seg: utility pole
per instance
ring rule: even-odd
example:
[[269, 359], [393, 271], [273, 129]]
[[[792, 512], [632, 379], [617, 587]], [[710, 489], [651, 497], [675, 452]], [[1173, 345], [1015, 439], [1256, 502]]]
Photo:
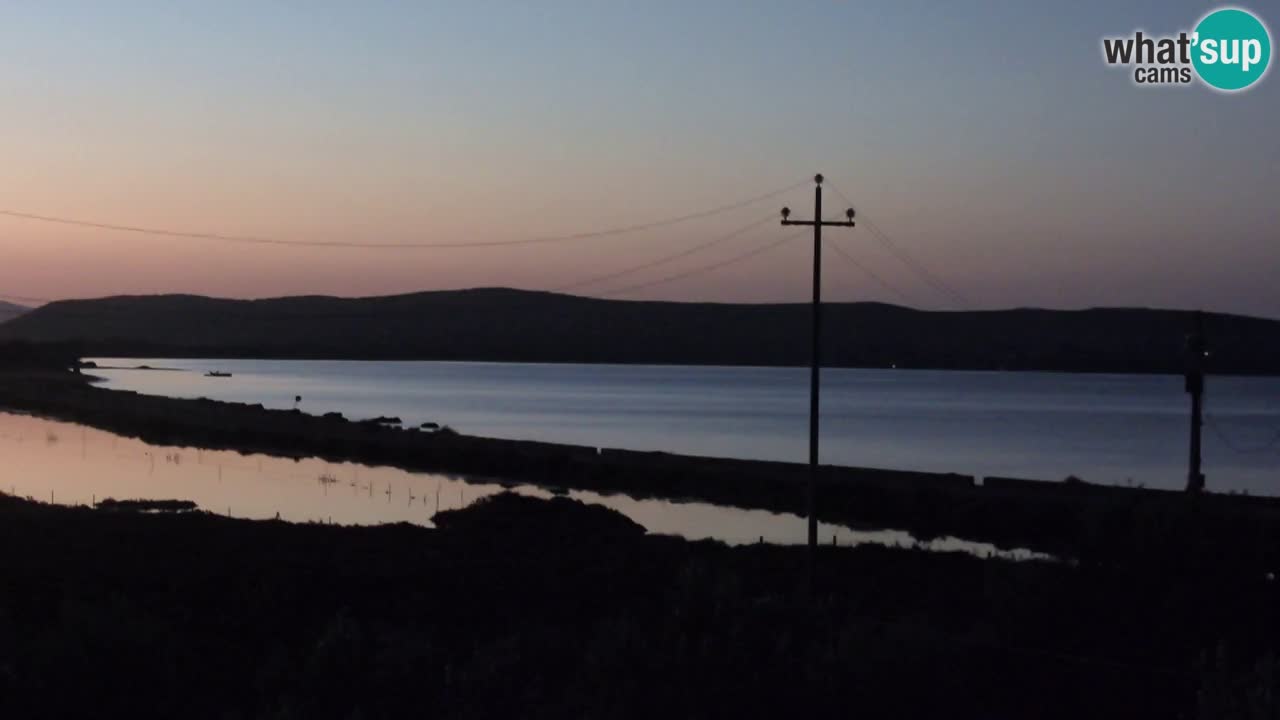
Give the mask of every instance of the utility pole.
[[821, 235], [823, 226], [840, 227], [854, 227], [855, 211], [851, 208], [846, 210], [846, 220], [829, 222], [822, 221], [822, 190], [823, 176], [819, 173], [815, 178], [815, 202], [813, 220], [790, 220], [791, 209], [783, 207], [782, 212], [782, 226], [812, 226], [814, 230], [811, 326], [809, 441], [809, 474], [806, 498], [808, 529], [808, 548], [810, 585], [812, 589], [816, 562], [817, 532], [816, 502], [819, 448], [819, 405], [821, 350]]
[[1198, 493], [1205, 489], [1205, 476], [1201, 470], [1201, 442], [1203, 398], [1205, 379], [1204, 365], [1208, 352], [1203, 330], [1203, 313], [1197, 312], [1195, 316], [1195, 327], [1187, 342], [1187, 349], [1185, 379], [1185, 389], [1191, 396], [1190, 440], [1187, 492]]

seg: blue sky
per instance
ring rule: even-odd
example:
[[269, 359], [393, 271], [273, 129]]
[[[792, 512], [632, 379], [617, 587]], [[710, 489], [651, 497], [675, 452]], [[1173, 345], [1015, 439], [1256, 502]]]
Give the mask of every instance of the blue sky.
[[[216, 232], [348, 241], [491, 240], [621, 225], [704, 208], [778, 188], [822, 170], [893, 238], [979, 307], [1127, 305], [1194, 306], [1280, 317], [1280, 212], [1275, 203], [1280, 151], [1274, 127], [1280, 103], [1273, 74], [1248, 93], [1226, 96], [1202, 88], [1135, 88], [1126, 72], [1102, 64], [1102, 36], [1183, 31], [1215, 4], [1193, 2], [658, 2], [225, 2], [11, 2], [0, 25], [0, 87], [7, 131], [0, 135], [0, 207], [37, 213]], [[634, 236], [508, 251], [394, 252], [263, 249], [117, 234], [0, 218], [0, 293], [46, 297], [174, 290], [249, 297], [312, 291], [347, 295], [475, 285], [554, 287], [676, 252], [786, 204], [804, 208], [810, 193], [800, 192], [718, 218]], [[803, 299], [807, 285], [803, 242], [724, 269], [647, 289], [634, 297], [755, 301]], [[864, 232], [835, 240], [922, 307], [950, 306]], [[895, 299], [863, 275], [829, 267], [832, 299]], [[769, 239], [764, 230], [701, 256], [626, 278], [634, 283], [721, 259]], [[1243, 3], [1273, 23], [1280, 6]]]

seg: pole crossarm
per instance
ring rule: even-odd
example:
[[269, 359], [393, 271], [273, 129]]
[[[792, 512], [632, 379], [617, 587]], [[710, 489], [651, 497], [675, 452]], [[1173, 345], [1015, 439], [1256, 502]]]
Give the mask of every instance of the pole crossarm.
[[801, 220], [782, 220], [782, 226], [812, 226], [819, 225], [823, 227], [854, 227], [857, 225], [852, 221], [823, 221]]

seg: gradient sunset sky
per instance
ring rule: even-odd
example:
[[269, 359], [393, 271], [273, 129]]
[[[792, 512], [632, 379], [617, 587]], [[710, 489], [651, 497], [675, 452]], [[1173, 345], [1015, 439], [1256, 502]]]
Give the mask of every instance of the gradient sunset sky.
[[[0, 15], [0, 210], [214, 233], [346, 242], [478, 242], [594, 230], [698, 211], [787, 186], [821, 171], [870, 219], [975, 307], [1136, 305], [1208, 309], [1280, 317], [1280, 95], [1275, 71], [1246, 94], [1221, 95], [1202, 87], [1136, 88], [1127, 71], [1103, 65], [1101, 37], [1186, 30], [1215, 5], [1198, 1], [948, 2], [909, 0], [782, 2], [274, 2], [49, 2], [6, 2]], [[677, 252], [789, 206], [808, 217], [812, 191], [806, 187], [740, 210], [655, 231], [517, 248], [385, 250], [252, 246], [122, 233], [0, 217], [0, 294], [46, 298], [173, 292], [249, 297], [303, 294], [365, 295], [477, 286], [554, 288]], [[620, 295], [629, 298], [743, 301], [803, 300], [808, 294], [808, 245], [798, 240], [725, 269]], [[830, 232], [830, 238], [922, 308], [951, 308], [961, 304], [925, 284], [863, 229]], [[676, 262], [577, 291], [594, 295], [726, 259], [784, 236], [771, 224]], [[901, 300], [834, 255], [825, 272], [829, 300]], [[1272, 24], [1280, 22], [1280, 5], [1244, 3]]]

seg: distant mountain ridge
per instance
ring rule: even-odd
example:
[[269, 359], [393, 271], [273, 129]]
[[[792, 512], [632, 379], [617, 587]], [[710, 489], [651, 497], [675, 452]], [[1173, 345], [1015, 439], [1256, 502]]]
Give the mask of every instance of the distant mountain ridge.
[[[809, 308], [807, 304], [724, 304], [604, 300], [541, 292], [494, 288], [362, 298], [310, 296], [255, 300], [231, 300], [189, 295], [127, 296], [50, 303], [0, 326], [0, 340], [72, 343], [92, 355], [456, 360], [745, 365], [803, 365], [808, 363]], [[1192, 312], [1126, 308], [1069, 311], [1029, 309], [951, 312], [920, 311], [881, 303], [831, 303], [824, 306], [824, 363], [828, 366], [1117, 372], [1181, 372], [1185, 339], [1194, 324]], [[1222, 373], [1280, 374], [1280, 321], [1206, 312], [1203, 319], [1212, 350], [1211, 370]]]
[[0, 323], [4, 323], [29, 311], [29, 308], [19, 305], [0, 301]]

